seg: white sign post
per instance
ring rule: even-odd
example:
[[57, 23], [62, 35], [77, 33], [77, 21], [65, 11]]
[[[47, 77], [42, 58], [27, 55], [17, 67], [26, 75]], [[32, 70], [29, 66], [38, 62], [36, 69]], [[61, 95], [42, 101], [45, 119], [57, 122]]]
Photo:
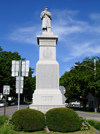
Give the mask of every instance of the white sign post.
[[22, 67], [21, 64], [21, 60], [17, 61], [12, 61], [12, 76], [14, 77], [15, 76], [19, 76], [17, 77], [16, 78], [16, 93], [18, 93], [18, 109], [19, 111], [20, 99], [20, 93], [23, 93], [23, 77], [21, 77], [21, 67], [22, 69], [22, 76], [28, 77], [26, 76], [28, 76], [29, 68], [29, 61], [22, 61]]
[[5, 117], [6, 107], [6, 98], [8, 94], [9, 96], [10, 92], [10, 86], [8, 85], [4, 85], [3, 88], [3, 95], [5, 95], [5, 102], [4, 111], [4, 115]]

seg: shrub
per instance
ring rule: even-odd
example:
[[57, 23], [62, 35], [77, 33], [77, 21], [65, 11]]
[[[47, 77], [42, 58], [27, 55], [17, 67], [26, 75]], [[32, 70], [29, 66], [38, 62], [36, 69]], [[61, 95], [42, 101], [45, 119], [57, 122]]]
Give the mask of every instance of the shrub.
[[5, 120], [4, 124], [0, 127], [0, 134], [18, 134], [13, 130], [14, 126], [13, 124], [12, 126], [12, 119], [13, 118], [9, 117], [9, 120], [8, 117], [7, 118], [8, 120]]
[[14, 129], [18, 131], [24, 130], [22, 131], [35, 131], [39, 130], [37, 131], [44, 129], [45, 125], [45, 121], [44, 114], [41, 112], [36, 110], [30, 109], [21, 109], [23, 110], [19, 110], [14, 113], [12, 117], [12, 120], [15, 126]]
[[13, 128], [12, 124], [7, 125], [7, 123], [6, 123], [3, 125], [2, 126], [0, 129], [0, 134], [16, 134], [16, 133], [13, 129]]
[[52, 109], [46, 112], [46, 119], [47, 125], [50, 130], [61, 132], [67, 132], [79, 130], [81, 127], [81, 122], [79, 117], [77, 113], [73, 110], [69, 108], [55, 108], [53, 109]]
[[84, 123], [84, 127], [83, 125], [81, 125], [81, 129], [82, 131], [85, 130], [89, 130], [90, 128], [90, 124], [86, 121], [88, 120], [86, 120], [81, 117], [80, 116], [81, 123]]
[[8, 116], [0, 116], [0, 127], [8, 120]]
[[92, 120], [87, 120], [89, 124], [98, 130], [100, 130], [100, 121]]

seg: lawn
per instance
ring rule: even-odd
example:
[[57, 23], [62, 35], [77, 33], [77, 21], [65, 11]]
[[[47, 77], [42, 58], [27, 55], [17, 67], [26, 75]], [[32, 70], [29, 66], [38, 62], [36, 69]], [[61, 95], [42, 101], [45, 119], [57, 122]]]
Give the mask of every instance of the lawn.
[[[86, 131], [82, 131], [70, 132], [66, 133], [54, 132], [52, 131], [48, 134], [95, 134], [96, 131], [95, 130], [93, 127], [90, 127], [90, 130]], [[30, 132], [15, 132], [14, 130], [14, 134], [47, 134], [47, 133], [44, 129], [44, 131]]]
[[[11, 124], [13, 123], [8, 123], [7, 120], [8, 120], [6, 116], [1, 116], [0, 121], [1, 125], [0, 126], [0, 134], [46, 134], [47, 133], [46, 130], [39, 131], [33, 132], [26, 132], [22, 131], [18, 132], [13, 129], [15, 127]], [[91, 125], [90, 130], [86, 131], [83, 131], [69, 132], [63, 134], [95, 134], [96, 131]], [[62, 134], [64, 133], [50, 131], [50, 134]], [[100, 132], [98, 133], [100, 134]]]

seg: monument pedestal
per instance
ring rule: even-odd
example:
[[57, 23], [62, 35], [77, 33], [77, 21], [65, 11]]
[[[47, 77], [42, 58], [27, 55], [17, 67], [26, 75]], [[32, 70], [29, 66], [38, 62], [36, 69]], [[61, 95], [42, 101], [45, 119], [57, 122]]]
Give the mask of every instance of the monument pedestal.
[[33, 105], [32, 103], [29, 107], [32, 109], [40, 110], [41, 111], [45, 113], [46, 112], [50, 109], [52, 108], [59, 107], [65, 107], [63, 103], [63, 95], [59, 89], [59, 65], [57, 61], [56, 60], [56, 46], [58, 38], [58, 36], [54, 36], [53, 33], [54, 32], [43, 32], [43, 35], [39, 35], [38, 34], [37, 39], [39, 46], [39, 60], [36, 65], [36, 89], [33, 95]]

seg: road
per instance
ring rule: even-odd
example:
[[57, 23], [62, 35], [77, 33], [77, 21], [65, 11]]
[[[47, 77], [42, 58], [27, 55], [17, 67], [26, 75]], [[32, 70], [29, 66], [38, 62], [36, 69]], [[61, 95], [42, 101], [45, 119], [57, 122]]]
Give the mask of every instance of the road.
[[[96, 114], [84, 112], [76, 111], [78, 114], [80, 116], [86, 119], [92, 119], [100, 121], [100, 114]], [[6, 115], [10, 117], [11, 116], [12, 116], [14, 112], [18, 110], [18, 106], [17, 105], [15, 106], [10, 106], [6, 107]], [[30, 105], [20, 105], [20, 109], [24, 109], [28, 107]], [[1, 108], [0, 109], [0, 115], [4, 115], [4, 107], [3, 107]]]
[[91, 113], [85, 112], [75, 111], [77, 112], [79, 116], [83, 117], [85, 119], [93, 119], [99, 121], [100, 121], [100, 114]]
[[[18, 110], [18, 105], [14, 105], [16, 106], [10, 106], [6, 107], [6, 115], [10, 117], [11, 116], [12, 116], [14, 112]], [[4, 107], [0, 107], [0, 115], [4, 115]], [[20, 109], [24, 109], [28, 107], [30, 105], [20, 105]]]

